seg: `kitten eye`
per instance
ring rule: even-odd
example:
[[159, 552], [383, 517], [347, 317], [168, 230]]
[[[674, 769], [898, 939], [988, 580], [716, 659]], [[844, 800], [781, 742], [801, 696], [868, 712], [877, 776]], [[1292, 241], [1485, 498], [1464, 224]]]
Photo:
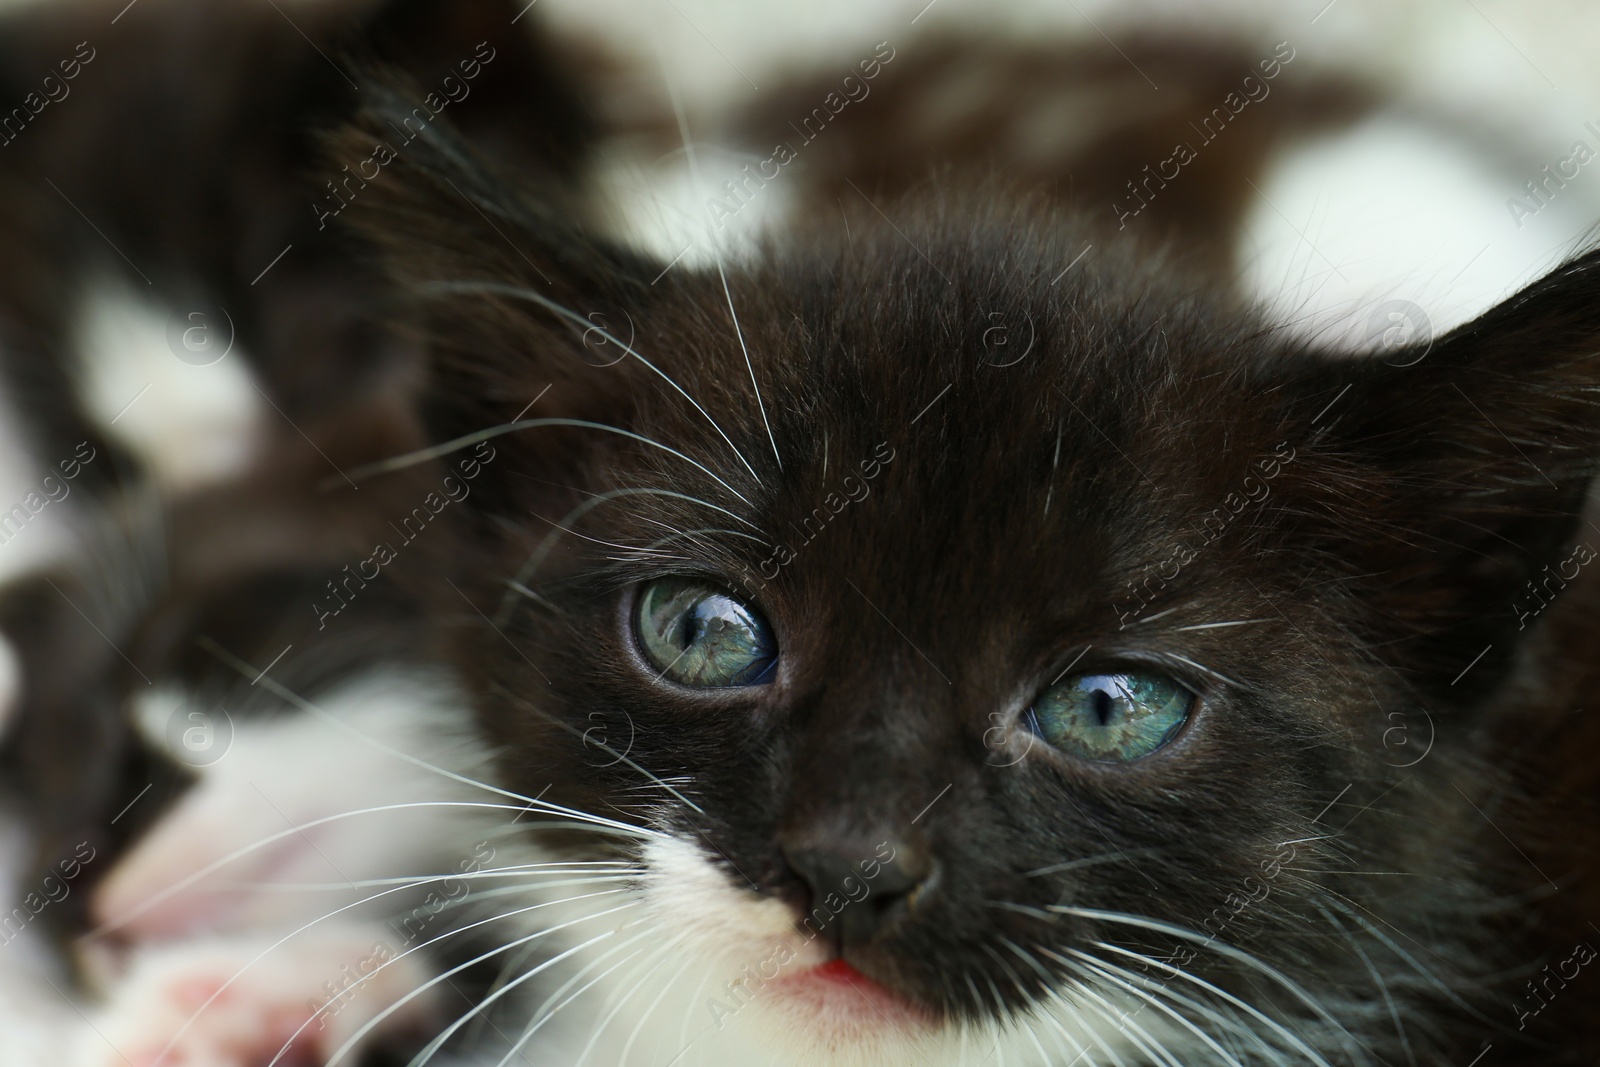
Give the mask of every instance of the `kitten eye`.
[[636, 628], [640, 643], [648, 659], [668, 678], [685, 685], [704, 688], [740, 687], [766, 682], [777, 660], [776, 644], [767, 622], [752, 609], [710, 583], [694, 578], [668, 577], [646, 584], [638, 600]]
[[1151, 754], [1167, 744], [1188, 718], [1196, 695], [1172, 679], [1157, 674], [1127, 673], [1081, 676], [1049, 687], [1036, 701], [1031, 711], [1034, 726], [1041, 737], [1057, 748], [1075, 756], [1101, 762], [1129, 762]]

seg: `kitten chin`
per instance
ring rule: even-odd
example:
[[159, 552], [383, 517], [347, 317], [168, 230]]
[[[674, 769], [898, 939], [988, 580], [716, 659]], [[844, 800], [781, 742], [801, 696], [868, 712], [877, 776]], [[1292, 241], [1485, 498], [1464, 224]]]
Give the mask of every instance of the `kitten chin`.
[[[1162, 1046], [1183, 1057], [1183, 1035], [1161, 1020], [1147, 1021], [1144, 1044], [1069, 997], [1058, 998], [1004, 1024], [951, 1025], [839, 962], [835, 951], [800, 924], [801, 916], [791, 907], [736, 883], [740, 876], [709, 856], [703, 842], [665, 833], [641, 847], [640, 912], [619, 923], [585, 921], [576, 928], [584, 937], [630, 938], [636, 951], [604, 970], [595, 1001], [580, 1021], [570, 1021], [551, 1062], [575, 1065], [583, 1062], [711, 1067], [753, 1062], [788, 1067], [819, 1063], [903, 1065], [961, 1063], [981, 1048], [1009, 1063], [1046, 1064], [1100, 1056], [1136, 1058], [1152, 1033], [1160, 1035]], [[1122, 1011], [1132, 1005], [1115, 991], [1100, 1001]]]

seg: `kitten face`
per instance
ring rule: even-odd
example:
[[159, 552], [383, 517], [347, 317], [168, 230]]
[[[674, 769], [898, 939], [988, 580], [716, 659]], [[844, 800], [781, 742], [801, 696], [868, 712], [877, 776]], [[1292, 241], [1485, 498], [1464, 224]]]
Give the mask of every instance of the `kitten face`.
[[[919, 216], [729, 273], [668, 272], [586, 245], [477, 170], [455, 173], [456, 205], [438, 193], [447, 162], [425, 159], [371, 200], [366, 227], [428, 305], [439, 379], [434, 418], [442, 437], [498, 426], [537, 395], [528, 425], [495, 431], [496, 463], [479, 496], [481, 551], [463, 575], [497, 630], [468, 625], [458, 646], [510, 788], [647, 827], [645, 897], [668, 924], [711, 878], [727, 907], [689, 921], [703, 989], [761, 988], [759, 1013], [788, 1014], [825, 1045], [924, 1033], [932, 1044], [1026, 1013], [1048, 1018], [1058, 1050], [1171, 1030], [1202, 1054], [1227, 1030], [1254, 1053], [1364, 1056], [1397, 1036], [1373, 1010], [1382, 981], [1337, 939], [1420, 906], [1444, 920], [1479, 893], [1450, 843], [1470, 836], [1442, 797], [1452, 776], [1477, 771], [1465, 734], [1514, 663], [1513, 590], [1569, 537], [1589, 470], [1575, 426], [1588, 373], [1578, 356], [1587, 267], [1550, 281], [1412, 359], [1382, 365], [1289, 348], [1247, 313], [1176, 289], [1146, 263], [1111, 252], [1061, 274], [1079, 244], [1060, 220], [980, 209], [963, 224]], [[1064, 730], [1060, 710], [1077, 680], [1167, 707], [1166, 718], [1096, 750], [1117, 720], [1103, 698]], [[1456, 723], [1429, 763], [1403, 775], [1385, 734], [1395, 713]], [[1518, 377], [1499, 369], [1531, 322], [1570, 322]], [[1462, 923], [1429, 944], [1433, 966], [1448, 973], [1473, 933]], [[461, 212], [459, 199], [522, 228], [497, 237]], [[662, 607], [685, 589], [702, 589], [700, 622]], [[817, 992], [842, 977], [842, 1001]], [[662, 655], [677, 639], [690, 665]]]

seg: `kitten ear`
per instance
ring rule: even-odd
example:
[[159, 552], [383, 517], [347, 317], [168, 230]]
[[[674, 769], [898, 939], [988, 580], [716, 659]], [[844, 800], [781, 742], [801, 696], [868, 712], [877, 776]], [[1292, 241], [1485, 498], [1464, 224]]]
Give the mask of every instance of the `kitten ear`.
[[1475, 691], [1509, 666], [1516, 647], [1552, 596], [1566, 586], [1600, 546], [1600, 532], [1581, 522], [1587, 493], [1600, 465], [1600, 250], [1569, 262], [1493, 309], [1436, 341], [1419, 343], [1364, 363], [1345, 361], [1324, 369], [1328, 408], [1317, 420], [1334, 469], [1323, 476], [1344, 502], [1327, 505], [1342, 536], [1365, 548], [1356, 565], [1378, 577], [1379, 607], [1432, 663], [1421, 676], [1449, 681], [1478, 656]]
[[536, 28], [536, 16], [529, 17], [527, 0], [386, 0], [365, 18], [355, 33], [361, 51], [390, 69], [403, 71], [424, 98], [428, 93], [448, 102], [450, 120], [475, 144], [488, 146], [496, 155], [571, 177], [594, 136], [596, 121], [577, 88], [579, 81], [577, 67]]
[[[633, 352], [640, 328], [668, 288], [651, 286], [662, 265], [584, 234], [578, 221], [583, 207], [562, 184], [521, 174], [509, 176], [458, 138], [443, 115], [430, 117], [426, 107], [393, 90], [374, 86], [371, 103], [354, 123], [325, 140], [327, 159], [360, 177], [360, 185], [336, 220], [363, 243], [398, 290], [396, 313], [418, 327], [430, 379], [421, 389], [425, 417], [434, 440], [449, 440], [522, 418], [572, 418], [619, 427], [630, 422], [640, 392], [661, 382]], [[498, 438], [495, 446], [517, 451], [539, 449], [538, 463], [582, 452], [570, 433], [541, 431]]]

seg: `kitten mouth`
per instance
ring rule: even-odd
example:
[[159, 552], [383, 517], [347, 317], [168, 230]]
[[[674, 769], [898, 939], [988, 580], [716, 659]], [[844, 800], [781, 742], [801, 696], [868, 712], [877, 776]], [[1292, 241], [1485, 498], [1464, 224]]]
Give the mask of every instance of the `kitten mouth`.
[[933, 1012], [902, 993], [870, 977], [841, 957], [780, 977], [775, 986], [789, 1001], [804, 1005], [841, 1022], [872, 1025], [877, 1024], [901, 1028], [911, 1025], [932, 1028], [938, 1022]]

